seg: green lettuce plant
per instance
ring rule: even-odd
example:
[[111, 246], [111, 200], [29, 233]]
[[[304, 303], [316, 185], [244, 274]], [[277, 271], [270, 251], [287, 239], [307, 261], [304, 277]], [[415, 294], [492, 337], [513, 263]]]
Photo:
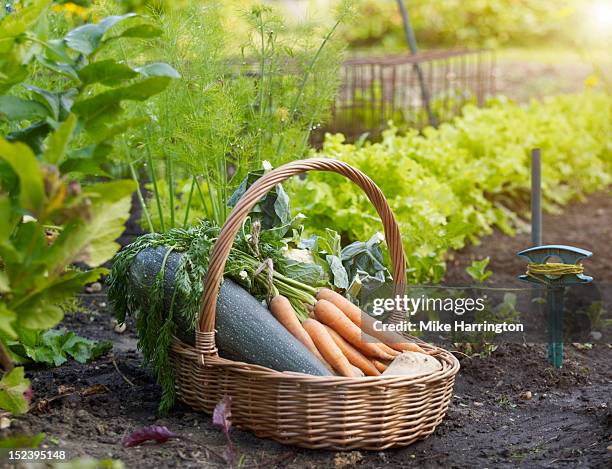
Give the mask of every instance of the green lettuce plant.
[[[612, 132], [612, 97], [605, 94], [588, 93], [580, 95], [560, 96], [522, 106], [501, 100], [484, 109], [468, 106], [461, 117], [436, 129], [427, 128], [422, 135], [412, 130], [400, 136], [395, 129], [385, 132], [381, 143], [346, 144], [342, 135], [328, 136], [322, 151], [316, 156], [339, 159], [355, 166], [370, 176], [383, 189], [400, 225], [409, 265], [408, 277], [411, 282], [440, 281], [444, 275], [446, 259], [456, 250], [492, 231], [494, 226], [510, 234], [521, 216], [526, 216], [530, 191], [529, 156], [532, 148], [541, 147], [543, 155], [543, 192], [545, 210], [554, 211], [570, 201], [607, 186], [612, 182], [612, 151], [609, 137]], [[294, 207], [309, 217], [308, 225], [322, 232], [331, 225], [349, 240], [366, 239], [381, 228], [374, 210], [360, 189], [346, 179], [330, 173], [309, 173], [305, 180], [293, 180], [288, 189]]]

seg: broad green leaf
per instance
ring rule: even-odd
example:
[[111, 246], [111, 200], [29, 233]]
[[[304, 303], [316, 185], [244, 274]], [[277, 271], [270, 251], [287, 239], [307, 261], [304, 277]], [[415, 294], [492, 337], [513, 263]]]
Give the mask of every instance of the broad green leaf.
[[165, 63], [152, 63], [135, 69], [136, 71], [147, 77], [156, 76], [163, 76], [177, 79], [180, 78], [180, 74], [172, 67]]
[[100, 93], [90, 98], [78, 101], [73, 106], [73, 111], [82, 116], [88, 120], [93, 119], [100, 115], [102, 115], [124, 100], [128, 100], [143, 101], [154, 95], [159, 93], [167, 87], [172, 78], [165, 76], [148, 77], [126, 86], [117, 88]]
[[76, 173], [97, 176], [109, 176], [103, 166], [109, 163], [107, 157], [112, 150], [112, 146], [106, 143], [102, 142], [95, 144], [89, 145], [74, 151], [70, 152], [67, 158], [60, 166], [60, 173], [65, 174]]
[[32, 85], [27, 85], [24, 87], [32, 93], [32, 97], [47, 108], [50, 114], [55, 120], [59, 120], [60, 98], [58, 94]]
[[0, 408], [7, 410], [16, 415], [26, 413], [29, 409], [29, 404], [24, 395], [30, 386], [30, 381], [25, 377], [23, 367], [18, 367], [7, 373], [5, 373], [0, 381]]
[[64, 40], [62, 39], [52, 39], [44, 42], [45, 53], [45, 57], [51, 61], [56, 62], [67, 64], [72, 64], [73, 60], [70, 56]]
[[[11, 203], [8, 196], [4, 194], [0, 194], [0, 258], [2, 258], [4, 263], [10, 263], [17, 260], [21, 257], [19, 252], [15, 248], [10, 240], [10, 238], [16, 224], [20, 218], [20, 214], [14, 212], [11, 206]], [[8, 280], [5, 280], [3, 285], [8, 285]], [[2, 292], [2, 287], [0, 287], [0, 292]]]
[[96, 51], [100, 45], [104, 34], [109, 28], [118, 23], [132, 17], [137, 16], [133, 13], [120, 16], [110, 16], [105, 18], [97, 24], [88, 24], [75, 28], [66, 35], [65, 40], [68, 47], [87, 56]]
[[83, 188], [83, 194], [91, 200], [91, 213], [87, 220], [77, 220], [65, 226], [61, 234], [49, 248], [48, 252], [47, 263], [51, 265], [61, 266], [71, 262], [80, 261], [94, 267], [98, 266], [112, 257], [120, 247], [115, 241], [124, 230], [124, 223], [128, 218], [131, 205], [131, 195], [136, 188], [135, 183], [129, 180], [120, 180], [92, 185]]
[[101, 41], [103, 33], [97, 24], [86, 24], [71, 31], [66, 35], [65, 40], [68, 47], [85, 55], [89, 55], [97, 49]]
[[23, 62], [20, 54], [14, 51], [9, 51], [8, 53], [4, 53], [1, 61], [0, 59], [0, 93], [5, 93], [13, 86], [22, 82], [28, 77], [28, 68]]
[[10, 121], [35, 120], [43, 119], [50, 114], [45, 107], [36, 101], [33, 101], [13, 96], [0, 96], [0, 117]]
[[49, 69], [70, 79], [79, 82], [79, 77], [75, 69], [72, 65], [65, 63], [57, 62], [53, 60], [47, 58], [41, 55], [37, 55], [36, 59], [40, 64]]
[[10, 238], [11, 233], [14, 227], [13, 216], [11, 204], [9, 198], [6, 194], [0, 194], [0, 244], [4, 242], [8, 242]]
[[45, 200], [45, 195], [43, 178], [38, 161], [28, 146], [20, 142], [12, 143], [0, 138], [0, 158], [2, 158], [10, 164], [14, 172], [18, 175], [20, 182], [20, 192], [19, 197], [22, 207], [36, 214], [42, 207]]
[[44, 330], [55, 326], [63, 319], [63, 312], [61, 308], [45, 301], [41, 301], [35, 304], [28, 303], [25, 307], [20, 307], [16, 309], [17, 317], [19, 325], [28, 329], [37, 330]]
[[50, 283], [43, 292], [45, 301], [53, 303], [60, 303], [67, 298], [81, 291], [85, 285], [99, 280], [101, 276], [108, 273], [107, 269], [101, 268], [97, 268], [83, 271], [73, 270], [64, 271], [58, 269], [61, 267], [57, 264], [48, 266], [50, 271], [61, 274], [59, 278]]
[[113, 59], [108, 59], [106, 60], [98, 61], [88, 65], [81, 69], [78, 73], [81, 80], [84, 84], [102, 83], [110, 86], [114, 86], [123, 81], [133, 78], [139, 74], [128, 65], [120, 63]]
[[52, 129], [51, 125], [45, 121], [41, 121], [27, 127], [27, 128], [12, 132], [7, 136], [7, 140], [13, 142], [21, 142], [27, 145], [35, 154], [39, 154], [43, 152], [43, 143], [47, 135]]
[[343, 266], [342, 262], [338, 256], [334, 255], [327, 255], [325, 258], [333, 275], [333, 282], [335, 287], [343, 289], [347, 289], [349, 285], [349, 281], [348, 277], [347, 272]]
[[[8, 337], [12, 339], [16, 339], [17, 335], [13, 327], [17, 317], [15, 313], [7, 308], [3, 303], [0, 303], [0, 332], [4, 334]], [[0, 272], [0, 279], [2, 276], [2, 272]]]
[[58, 166], [62, 163], [65, 158], [75, 128], [78, 120], [74, 114], [70, 114], [66, 120], [60, 124], [60, 125], [54, 132], [50, 134], [47, 140], [47, 147], [43, 156], [43, 160], [50, 164]]
[[112, 257], [120, 247], [115, 241], [120, 236], [124, 229], [124, 223], [128, 219], [131, 206], [131, 195], [136, 189], [135, 182], [126, 180], [120, 180], [111, 182], [92, 185], [85, 188], [83, 192], [91, 196], [93, 216], [87, 226], [92, 236], [86, 248], [81, 254], [82, 261], [93, 267], [100, 265]]

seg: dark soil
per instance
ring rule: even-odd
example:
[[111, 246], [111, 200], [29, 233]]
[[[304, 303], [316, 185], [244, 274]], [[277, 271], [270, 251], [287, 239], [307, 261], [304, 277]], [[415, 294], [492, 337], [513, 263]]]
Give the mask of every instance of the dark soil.
[[[237, 452], [244, 456], [246, 466], [299, 468], [454, 467], [612, 467], [612, 346], [597, 345], [590, 349], [567, 346], [563, 369], [556, 370], [547, 365], [545, 346], [501, 346], [488, 358], [460, 356], [462, 368], [457, 378], [455, 392], [447, 416], [432, 436], [406, 448], [375, 453], [366, 451], [342, 453], [299, 449], [260, 439], [247, 432], [233, 431], [232, 437]], [[46, 432], [48, 448], [65, 449], [71, 458], [86, 455], [97, 458], [120, 458], [128, 468], [197, 467], [224, 467], [218, 456], [226, 447], [222, 432], [212, 425], [210, 416], [193, 412], [186, 406], [178, 403], [167, 417], [156, 417], [159, 389], [146, 369], [137, 350], [133, 324], [122, 334], [115, 333], [104, 293], [82, 295], [86, 312], [68, 316], [63, 325], [89, 338], [114, 340], [114, 352], [92, 363], [83, 365], [71, 362], [59, 368], [28, 371], [34, 393], [34, 408], [29, 414], [12, 419], [11, 428], [0, 431], [0, 435]], [[545, 242], [573, 244], [594, 251], [595, 255], [588, 265], [588, 272], [606, 283], [612, 280], [608, 266], [612, 264], [611, 239], [612, 199], [608, 193], [590, 196], [588, 203], [571, 205], [562, 216], [545, 216]], [[466, 282], [463, 270], [473, 259], [490, 256], [494, 282], [510, 282], [525, 266], [514, 254], [530, 244], [527, 234], [519, 234], [513, 239], [496, 232], [477, 246], [460, 251], [450, 263], [447, 279], [453, 282]], [[177, 440], [125, 449], [120, 444], [122, 437], [137, 428], [152, 424], [165, 425], [179, 436]]]

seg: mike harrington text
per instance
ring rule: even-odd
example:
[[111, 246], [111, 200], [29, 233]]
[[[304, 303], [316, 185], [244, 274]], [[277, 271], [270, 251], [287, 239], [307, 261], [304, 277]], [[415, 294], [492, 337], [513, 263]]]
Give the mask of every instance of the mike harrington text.
[[422, 321], [414, 322], [402, 321], [399, 323], [386, 323], [378, 320], [373, 323], [374, 330], [379, 331], [406, 332], [492, 332], [499, 334], [506, 332], [524, 332], [523, 324], [519, 323], [492, 323], [485, 321], [481, 323], [471, 323], [463, 321], [454, 321], [454, 323], [446, 323], [439, 321]]

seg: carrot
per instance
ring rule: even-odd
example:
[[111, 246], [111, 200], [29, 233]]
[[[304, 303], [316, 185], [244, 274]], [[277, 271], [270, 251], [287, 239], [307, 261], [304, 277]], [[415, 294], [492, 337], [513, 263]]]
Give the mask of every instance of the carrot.
[[361, 330], [341, 311], [332, 303], [324, 299], [318, 301], [315, 306], [315, 315], [316, 319], [329, 326], [356, 348], [362, 353], [367, 356], [383, 359], [392, 359], [392, 356], [384, 352], [374, 343], [367, 342], [363, 340]]
[[369, 359], [351, 345], [334, 330], [328, 326], [325, 326], [334, 341], [338, 346], [351, 364], [360, 369], [366, 376], [378, 376], [380, 373]]
[[390, 355], [394, 357], [401, 354], [402, 353], [392, 348], [381, 342], [377, 342], [377, 345], [384, 351]]
[[352, 366], [339, 348], [323, 325], [315, 319], [307, 319], [301, 324], [307, 332], [321, 354], [330, 365], [339, 373], [343, 376], [350, 377], [354, 377], [354, 371]]
[[371, 361], [377, 370], [378, 371], [381, 373], [385, 371], [388, 366], [388, 364], [381, 361], [375, 359], [371, 359]]
[[293, 307], [287, 298], [281, 295], [276, 295], [269, 303], [269, 309], [277, 320], [296, 338], [311, 352], [322, 362], [329, 367], [329, 365], [321, 355], [310, 336], [302, 326]]
[[389, 331], [379, 331], [374, 328], [375, 319], [366, 313], [362, 312], [360, 308], [338, 293], [326, 288], [321, 288], [315, 297], [319, 300], [323, 299], [331, 302], [338, 308], [356, 325], [366, 333], [371, 335], [393, 349], [400, 352], [405, 351], [410, 351], [426, 353], [423, 349], [416, 344], [407, 341], [405, 337], [395, 332]]

